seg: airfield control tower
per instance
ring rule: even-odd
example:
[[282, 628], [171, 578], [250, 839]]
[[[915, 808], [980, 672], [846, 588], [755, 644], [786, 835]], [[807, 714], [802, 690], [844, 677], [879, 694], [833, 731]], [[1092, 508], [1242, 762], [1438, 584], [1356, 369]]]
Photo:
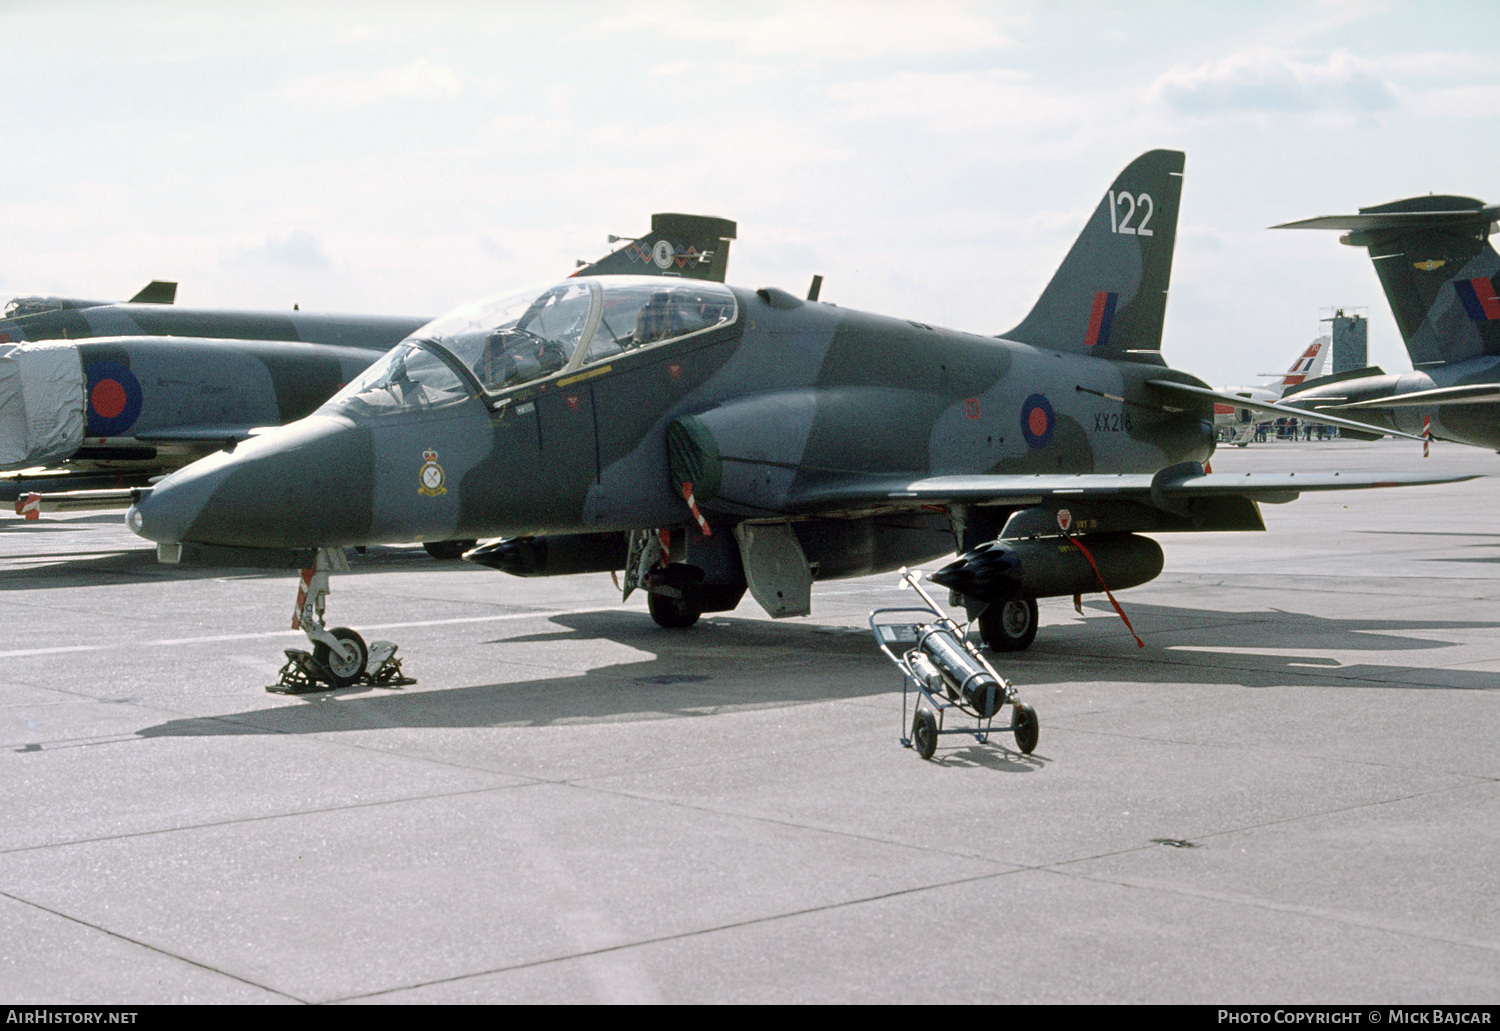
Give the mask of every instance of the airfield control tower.
[[1366, 317], [1357, 313], [1353, 309], [1335, 308], [1333, 316], [1320, 320], [1332, 323], [1332, 344], [1330, 373], [1335, 375], [1352, 370], [1365, 368], [1368, 364], [1368, 321]]

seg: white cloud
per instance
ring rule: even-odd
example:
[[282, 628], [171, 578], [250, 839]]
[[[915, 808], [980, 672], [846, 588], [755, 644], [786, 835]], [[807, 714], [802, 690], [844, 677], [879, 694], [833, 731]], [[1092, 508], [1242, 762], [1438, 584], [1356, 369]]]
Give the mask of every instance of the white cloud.
[[829, 118], [889, 125], [912, 119], [926, 132], [975, 135], [976, 143], [991, 143], [999, 137], [1033, 146], [1040, 140], [1065, 137], [1089, 122], [1120, 127], [1140, 115], [1139, 91], [1127, 88], [1108, 93], [1097, 91], [1079, 92], [1036, 81], [1031, 73], [1002, 68], [944, 72], [902, 71], [884, 78], [841, 83], [829, 87]]
[[692, 39], [719, 43], [726, 52], [767, 56], [808, 56], [820, 61], [884, 59], [973, 52], [1014, 45], [996, 26], [992, 7], [980, 15], [961, 3], [931, 1], [918, 5], [905, 0], [862, 0], [858, 3], [818, 0], [736, 8], [708, 7], [695, 3], [665, 3], [653, 0], [591, 24], [590, 30], [606, 34], [643, 33], [669, 39]]
[[1191, 116], [1212, 116], [1235, 112], [1260, 113], [1309, 113], [1329, 110], [1365, 114], [1388, 110], [1398, 105], [1397, 91], [1370, 63], [1342, 49], [1333, 51], [1323, 63], [1309, 63], [1277, 50], [1260, 49], [1191, 68], [1177, 68], [1157, 79], [1152, 92], [1174, 110]]
[[306, 269], [326, 268], [332, 265], [315, 236], [306, 230], [298, 229], [281, 238], [269, 237], [261, 244], [239, 249], [231, 260], [231, 264], [248, 263], [262, 263]]
[[458, 96], [464, 89], [462, 80], [452, 69], [432, 63], [424, 57], [402, 67], [361, 74], [326, 73], [300, 77], [271, 92], [268, 98], [297, 104], [337, 108], [357, 107], [402, 98], [440, 100]]

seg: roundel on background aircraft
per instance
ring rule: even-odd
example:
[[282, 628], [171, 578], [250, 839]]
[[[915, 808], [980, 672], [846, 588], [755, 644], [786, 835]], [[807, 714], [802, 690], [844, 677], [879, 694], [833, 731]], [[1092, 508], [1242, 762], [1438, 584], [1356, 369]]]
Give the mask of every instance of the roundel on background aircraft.
[[114, 361], [100, 360], [91, 363], [85, 368], [86, 390], [86, 433], [90, 436], [107, 437], [123, 435], [134, 423], [141, 411], [143, 395], [140, 383], [128, 367]]
[[1056, 421], [1052, 407], [1043, 394], [1033, 394], [1026, 399], [1021, 408], [1020, 420], [1023, 437], [1031, 448], [1041, 448], [1047, 445], [1052, 437]]

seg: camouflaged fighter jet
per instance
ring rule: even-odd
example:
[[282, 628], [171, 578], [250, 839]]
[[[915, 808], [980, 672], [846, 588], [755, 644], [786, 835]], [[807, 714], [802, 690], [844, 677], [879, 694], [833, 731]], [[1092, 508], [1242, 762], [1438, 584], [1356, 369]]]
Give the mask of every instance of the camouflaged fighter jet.
[[1272, 227], [1343, 230], [1340, 243], [1367, 248], [1394, 314], [1415, 371], [1391, 376], [1374, 366], [1307, 381], [1286, 393], [1285, 403], [1322, 413], [1347, 413], [1380, 426], [1420, 434], [1426, 426], [1435, 438], [1500, 450], [1500, 420], [1495, 405], [1500, 402], [1500, 257], [1488, 240], [1500, 208], [1465, 196], [1424, 196], [1361, 209], [1357, 215], [1327, 216]]
[[1159, 352], [1181, 188], [1182, 153], [1154, 150], [1131, 163], [1112, 185], [1031, 313], [1010, 332], [993, 338], [811, 302], [780, 290], [606, 276], [483, 301], [426, 325], [311, 416], [172, 473], [131, 508], [126, 521], [170, 562], [316, 568], [300, 614], [315, 651], [346, 684], [364, 667], [364, 644], [353, 630], [321, 628], [322, 595], [345, 546], [437, 539], [503, 537], [465, 557], [522, 576], [624, 569], [626, 590], [645, 589], [652, 615], [662, 626], [689, 626], [701, 613], [734, 609], [747, 590], [774, 618], [808, 614], [813, 581], [869, 574], [961, 553], [931, 578], [959, 593], [993, 649], [1026, 648], [1037, 631], [1037, 599], [1143, 584], [1162, 570], [1162, 549], [1143, 532], [1264, 529], [1256, 501], [1289, 502], [1301, 491], [1441, 481], [1442, 477], [1208, 473], [1215, 400], [1281, 413], [1297, 411], [1219, 393], [1165, 364]]
[[[0, 471], [53, 467], [25, 478], [6, 478], [19, 515], [66, 509], [125, 507], [131, 499], [127, 490], [72, 492], [65, 495], [25, 493], [80, 484], [92, 475], [97, 486], [130, 476], [135, 483], [247, 438], [254, 428], [287, 424], [311, 413], [382, 354], [431, 319], [411, 317], [172, 308], [176, 283], [155, 281], [126, 303], [33, 297], [12, 300], [0, 325]], [[578, 270], [577, 277], [628, 272], [722, 281], [735, 224], [723, 219], [692, 215], [654, 214], [651, 233]]]

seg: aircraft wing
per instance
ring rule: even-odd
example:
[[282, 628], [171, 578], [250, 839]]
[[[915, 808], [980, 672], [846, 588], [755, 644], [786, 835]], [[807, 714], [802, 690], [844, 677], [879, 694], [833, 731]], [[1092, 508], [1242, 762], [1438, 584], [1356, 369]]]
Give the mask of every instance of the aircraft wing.
[[[1217, 402], [1251, 410], [1302, 419], [1307, 419], [1312, 410], [1274, 402], [1259, 401], [1236, 394], [1222, 392], [1169, 380], [1149, 380], [1152, 386], [1172, 391], [1211, 399]], [[1327, 415], [1324, 409], [1317, 409], [1318, 422], [1366, 433], [1395, 436], [1415, 440], [1423, 440], [1421, 436], [1393, 429]]]
[[[1425, 390], [1356, 402], [1327, 406], [1332, 409], [1343, 410], [1375, 409], [1402, 407], [1433, 407], [1462, 404], [1488, 404], [1500, 402], [1500, 383], [1484, 383]], [[1316, 410], [1320, 413], [1328, 409], [1319, 406]]]
[[1192, 499], [1234, 497], [1269, 503], [1292, 502], [1301, 492], [1440, 484], [1474, 479], [1475, 475], [1435, 475], [1412, 473], [1206, 473], [1197, 462], [1167, 468], [1155, 474], [1120, 474], [956, 475], [913, 478], [846, 475], [817, 480], [789, 491], [786, 501], [787, 510], [801, 514], [833, 513], [883, 507], [917, 507], [953, 504], [1023, 506], [1054, 502], [1136, 501], [1171, 511]]

